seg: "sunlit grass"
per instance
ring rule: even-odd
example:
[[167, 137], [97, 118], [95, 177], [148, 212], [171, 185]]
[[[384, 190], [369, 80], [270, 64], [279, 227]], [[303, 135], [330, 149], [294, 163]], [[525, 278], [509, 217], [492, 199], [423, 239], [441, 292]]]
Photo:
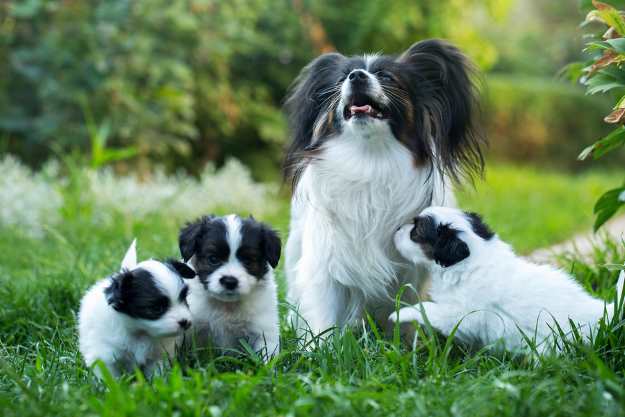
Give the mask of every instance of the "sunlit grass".
[[[181, 221], [158, 213], [137, 219], [120, 217], [106, 226], [96, 226], [70, 203], [63, 212], [64, 222], [48, 228], [44, 239], [23, 236], [17, 231], [4, 230], [0, 235], [0, 410], [2, 416], [222, 416], [450, 416], [496, 416], [545, 415], [616, 416], [625, 413], [625, 340], [622, 323], [612, 323], [590, 348], [575, 344], [563, 357], [543, 359], [470, 351], [437, 335], [424, 333], [416, 351], [372, 329], [349, 331], [311, 349], [301, 350], [294, 332], [283, 321], [282, 354], [266, 366], [250, 358], [226, 358], [213, 355], [186, 362], [164, 377], [147, 382], [137, 375], [98, 387], [77, 352], [75, 315], [81, 295], [92, 282], [116, 270], [130, 239], [137, 236], [139, 258], [173, 256], [178, 252], [176, 237]], [[612, 180], [608, 174], [589, 174], [578, 178], [555, 174], [544, 174], [525, 168], [494, 167], [490, 168], [487, 185], [478, 185], [479, 194], [460, 193], [461, 204], [483, 212], [494, 228], [506, 238], [528, 250], [562, 238], [592, 222], [589, 209], [595, 196], [579, 197], [576, 190], [587, 189], [597, 193]], [[613, 244], [588, 265], [566, 258], [586, 288], [597, 288], [602, 296], [610, 296], [617, 274], [597, 264], [623, 262], [624, 248]], [[278, 210], [258, 218], [271, 223], [286, 237], [288, 224], [288, 203], [285, 197]], [[284, 290], [282, 268], [276, 273]], [[65, 198], [78, 198], [79, 192]], [[545, 227], [554, 222], [558, 227]]]
[[597, 198], [606, 190], [620, 184], [622, 177], [614, 173], [598, 171], [585, 173], [577, 175], [535, 168], [490, 164], [487, 169], [485, 180], [477, 182], [475, 191], [468, 187], [456, 193], [461, 207], [481, 213], [486, 220], [501, 237], [512, 244], [518, 252], [527, 253], [532, 250], [558, 243], [570, 237], [573, 233], [588, 230], [592, 227], [593, 219], [592, 207]]

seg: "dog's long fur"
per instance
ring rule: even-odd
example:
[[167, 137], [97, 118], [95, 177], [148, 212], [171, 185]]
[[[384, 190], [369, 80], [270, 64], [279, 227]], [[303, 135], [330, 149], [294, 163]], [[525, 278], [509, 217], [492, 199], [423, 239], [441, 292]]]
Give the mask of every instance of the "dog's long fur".
[[[490, 231], [477, 215], [442, 207], [430, 207], [417, 217], [414, 223], [404, 226], [396, 233], [395, 240], [398, 250], [412, 263], [425, 265], [431, 274], [432, 284], [429, 293], [431, 300], [401, 309], [398, 314], [391, 314], [390, 319], [402, 322], [415, 321], [426, 325], [425, 316], [434, 328], [449, 336], [456, 328], [455, 336], [461, 341], [478, 347], [490, 345], [497, 349], [520, 351], [527, 348], [526, 338], [534, 342], [538, 351], [542, 353], [559, 350], [552, 335], [558, 332], [557, 323], [566, 335], [572, 331], [570, 320], [579, 325], [579, 332], [587, 338], [606, 310], [609, 319], [614, 313], [614, 306], [591, 296], [565, 272], [547, 265], [536, 265], [516, 255], [511, 248]], [[621, 274], [617, 287], [618, 298], [622, 292], [625, 274]]]
[[402, 260], [392, 245], [393, 231], [429, 205], [455, 205], [448, 178], [454, 180], [482, 169], [481, 138], [474, 129], [475, 93], [470, 63], [456, 48], [442, 41], [431, 40], [417, 43], [399, 56], [369, 56], [348, 58], [336, 53], [322, 55], [304, 69], [296, 81], [286, 104], [292, 132], [292, 142], [285, 161], [285, 174], [293, 183], [290, 233], [285, 252], [289, 300], [297, 309], [298, 328], [318, 333], [332, 326], [354, 325], [361, 319], [365, 310], [384, 320], [393, 308], [393, 298], [400, 285], [407, 282], [420, 286], [424, 272]]

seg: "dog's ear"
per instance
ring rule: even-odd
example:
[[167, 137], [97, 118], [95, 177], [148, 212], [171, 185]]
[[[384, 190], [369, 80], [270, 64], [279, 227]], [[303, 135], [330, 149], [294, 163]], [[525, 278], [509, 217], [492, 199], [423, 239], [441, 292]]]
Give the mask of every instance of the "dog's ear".
[[464, 175], [470, 176], [474, 173], [482, 174], [484, 162], [482, 150], [485, 141], [475, 122], [479, 112], [478, 97], [478, 88], [475, 81], [477, 77], [473, 65], [461, 51], [446, 41], [435, 39], [416, 42], [398, 58], [398, 62], [409, 66], [414, 83], [418, 85], [422, 99], [429, 117], [430, 133], [442, 170], [453, 179], [458, 180]]
[[485, 240], [489, 240], [495, 236], [494, 232], [490, 228], [483, 220], [479, 214], [472, 212], [464, 212], [469, 222], [474, 233], [480, 237]]
[[134, 268], [137, 264], [136, 243], [136, 239], [134, 239], [130, 246], [127, 250], [121, 263], [121, 270], [130, 270]]
[[263, 247], [264, 255], [267, 260], [272, 268], [276, 268], [279, 262], [281, 254], [281, 241], [276, 231], [265, 225], [262, 225], [263, 243]]
[[191, 279], [195, 277], [197, 275], [195, 271], [188, 265], [186, 263], [174, 260], [170, 260], [169, 263], [172, 267], [181, 277], [187, 279]]
[[465, 259], [470, 256], [470, 251], [468, 245], [458, 237], [458, 231], [451, 228], [446, 228], [440, 232], [437, 241], [434, 247], [433, 256], [435, 262], [444, 267], [449, 267]]
[[182, 258], [186, 262], [196, 253], [205, 225], [213, 220], [215, 216], [211, 215], [209, 216], [205, 216], [198, 219], [193, 222], [188, 223], [179, 231], [179, 247]]
[[117, 311], [122, 311], [124, 308], [124, 288], [128, 286], [133, 277], [132, 271], [123, 270], [111, 278], [111, 285], [104, 289], [104, 293], [108, 304]]
[[336, 92], [335, 86], [341, 75], [341, 70], [347, 59], [342, 55], [334, 52], [324, 54], [316, 58], [303, 69], [291, 86], [284, 107], [288, 118], [291, 135], [291, 143], [286, 155], [283, 168], [286, 179], [296, 180], [299, 161], [303, 154], [314, 149], [317, 145], [314, 140], [315, 127], [321, 114], [327, 111], [329, 105], [334, 101], [330, 99]]

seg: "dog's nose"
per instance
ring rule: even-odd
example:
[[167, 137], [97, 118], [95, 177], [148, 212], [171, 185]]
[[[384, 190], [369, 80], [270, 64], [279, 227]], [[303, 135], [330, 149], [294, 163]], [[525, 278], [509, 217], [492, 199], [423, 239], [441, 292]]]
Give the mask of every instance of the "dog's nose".
[[348, 77], [351, 83], [358, 84], [363, 84], [367, 82], [368, 80], [368, 76], [366, 72], [362, 70], [353, 70], [349, 75]]
[[178, 321], [179, 326], [183, 329], [186, 330], [191, 326], [191, 322], [189, 320], [185, 319], [182, 319]]
[[233, 290], [237, 288], [238, 284], [238, 279], [232, 276], [222, 276], [219, 281], [222, 286], [229, 290]]

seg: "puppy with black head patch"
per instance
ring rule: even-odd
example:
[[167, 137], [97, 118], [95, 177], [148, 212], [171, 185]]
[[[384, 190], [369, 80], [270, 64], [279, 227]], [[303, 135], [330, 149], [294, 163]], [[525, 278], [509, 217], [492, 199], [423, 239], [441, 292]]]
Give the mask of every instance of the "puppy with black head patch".
[[[195, 272], [186, 264], [172, 260], [162, 262], [152, 259], [137, 263], [136, 248], [136, 241], [133, 241], [122, 262], [120, 272], [99, 281], [89, 289], [82, 299], [78, 317], [79, 347], [87, 365], [91, 366], [98, 360], [102, 361], [113, 376], [117, 377], [136, 368], [140, 368], [148, 378], [154, 370], [161, 367], [163, 358], [174, 354], [176, 340], [191, 324], [191, 314], [186, 300], [189, 289], [184, 280], [195, 277]], [[98, 377], [102, 377], [100, 369], [96, 367], [94, 371]]]
[[[448, 336], [458, 324], [455, 336], [464, 343], [481, 346], [494, 344], [495, 348], [517, 351], [527, 347], [524, 335], [535, 342], [538, 351], [544, 353], [552, 351], [555, 347], [553, 335], [557, 323], [567, 335], [572, 331], [570, 320], [577, 324], [582, 335], [589, 336], [606, 310], [609, 318], [614, 314], [614, 306], [591, 296], [569, 274], [547, 265], [536, 265], [516, 255], [509, 245], [500, 240], [481, 219], [477, 214], [444, 207], [431, 207], [424, 210], [411, 224], [403, 226], [396, 232], [394, 239], [398, 251], [408, 260], [415, 264], [424, 264], [430, 270], [432, 279], [430, 295], [432, 301], [422, 302], [414, 306], [403, 308], [389, 317], [392, 321], [426, 323], [425, 317], [435, 329]], [[619, 298], [622, 292], [625, 274], [621, 274], [617, 286]]]
[[281, 251], [281, 242], [276, 232], [266, 225], [251, 218], [244, 219], [234, 214], [224, 217], [206, 216], [186, 225], [180, 232], [179, 244], [182, 257], [198, 272], [198, 278], [191, 281], [190, 286], [189, 304], [194, 324], [192, 329], [197, 344], [201, 346], [210, 342], [218, 348], [225, 350], [239, 348], [242, 339], [267, 360], [279, 351], [279, 326], [276, 284], [274, 278], [274, 268], [278, 265]]

